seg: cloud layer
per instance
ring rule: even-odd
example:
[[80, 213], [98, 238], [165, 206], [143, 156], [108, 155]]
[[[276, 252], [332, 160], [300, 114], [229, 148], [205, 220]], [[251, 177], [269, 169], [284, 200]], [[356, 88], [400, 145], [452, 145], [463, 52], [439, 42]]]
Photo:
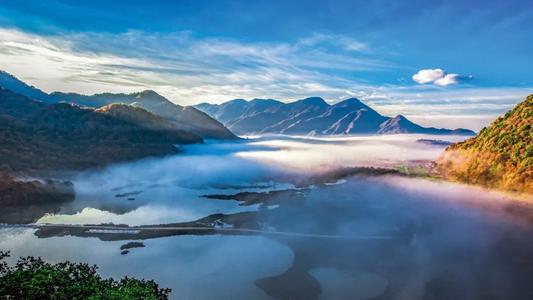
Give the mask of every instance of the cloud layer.
[[469, 78], [456, 74], [448, 74], [443, 70], [422, 70], [412, 77], [415, 81], [426, 84], [413, 85], [401, 80], [396, 84], [375, 84], [368, 78], [380, 78], [409, 71], [382, 58], [383, 52], [374, 45], [351, 37], [335, 34], [313, 34], [290, 43], [286, 42], [273, 43], [245, 42], [228, 39], [195, 37], [192, 32], [154, 33], [131, 31], [117, 34], [105, 33], [81, 33], [62, 35], [38, 35], [19, 30], [0, 28], [0, 69], [10, 72], [21, 79], [48, 92], [55, 91], [77, 92], [87, 94], [102, 92], [134, 92], [151, 88], [173, 101], [185, 105], [207, 102], [218, 103], [236, 98], [275, 98], [286, 102], [311, 96], [321, 96], [331, 103], [350, 97], [359, 97], [381, 113], [389, 115], [404, 114], [411, 118], [432, 116], [420, 123], [429, 126], [450, 127], [450, 116], [455, 116], [453, 126], [480, 129], [495, 117], [509, 109], [531, 91], [527, 88], [478, 88], [463, 86], [460, 91], [437, 87], [451, 85]]
[[[293, 43], [245, 43], [227, 39], [197, 38], [188, 32], [162, 34], [131, 31], [121, 34], [87, 33], [62, 36], [41, 36], [11, 29], [0, 29], [0, 65], [8, 71], [47, 91], [61, 90], [89, 93], [109, 91], [124, 92], [153, 89], [182, 104], [190, 104], [206, 101], [218, 102], [239, 97], [270, 97], [294, 99], [311, 94], [337, 98], [349, 96], [347, 92], [360, 83], [356, 80], [340, 75], [346, 72], [377, 72], [389, 69], [389, 64], [367, 51], [369, 46], [357, 40], [343, 36], [318, 34], [297, 40]], [[333, 47], [338, 51], [327, 51]]]

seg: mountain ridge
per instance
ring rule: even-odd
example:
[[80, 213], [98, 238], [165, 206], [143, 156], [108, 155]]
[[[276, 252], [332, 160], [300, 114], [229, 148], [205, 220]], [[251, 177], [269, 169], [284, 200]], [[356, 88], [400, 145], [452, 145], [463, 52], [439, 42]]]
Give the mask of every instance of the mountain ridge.
[[326, 102], [323, 98], [314, 96], [287, 103], [271, 99], [255, 99], [248, 101], [241, 99], [235, 99], [219, 104], [200, 103], [194, 106], [219, 121], [237, 134], [278, 134], [301, 135], [328, 135], [351, 134], [392, 134], [413, 133], [447, 135], [476, 135], [473, 131], [461, 128], [451, 129], [428, 127], [424, 127], [414, 123], [401, 114], [395, 117], [383, 116], [359, 99], [353, 97], [331, 105]]
[[13, 92], [24, 95], [30, 98], [44, 102], [48, 102], [52, 100], [50, 95], [39, 89], [24, 82], [13, 75], [7, 72], [0, 70], [0, 86], [1, 86]]
[[35, 100], [50, 104], [65, 102], [72, 103], [82, 106], [96, 108], [115, 103], [121, 103], [140, 107], [150, 112], [172, 121], [178, 130], [189, 131], [204, 138], [221, 139], [237, 139], [237, 137], [223, 125], [208, 115], [190, 106], [182, 106], [174, 103], [163, 96], [152, 90], [146, 90], [129, 94], [123, 93], [99, 93], [91, 95], [84, 95], [76, 93], [53, 92], [48, 94], [37, 88], [27, 84], [13, 75], [4, 71], [0, 71], [0, 86], [13, 92]]
[[533, 194], [533, 93], [505, 114], [497, 119], [489, 126], [481, 130], [477, 136], [449, 146], [441, 157], [437, 161], [436, 171], [449, 180], [481, 185], [487, 187]]
[[[122, 115], [116, 113], [116, 107], [101, 109], [84, 108], [73, 104], [65, 103], [49, 104], [34, 100], [4, 88], [0, 88], [0, 148], [0, 167], [9, 171], [33, 173], [43, 170], [65, 170], [91, 168], [116, 162], [139, 159], [151, 156], [161, 156], [180, 153], [174, 144], [202, 143], [202, 138], [194, 134], [175, 129], [163, 119], [144, 110], [130, 112], [136, 107], [122, 106]], [[128, 119], [124, 116], [135, 116]]]
[[174, 122], [178, 129], [183, 130], [190, 131], [205, 138], [224, 139], [234, 139], [238, 138], [220, 123], [206, 114], [190, 106], [182, 106], [174, 103], [163, 96], [152, 90], [144, 90], [144, 91], [127, 94], [123, 93], [116, 94], [110, 93], [105, 93], [90, 95], [84, 95], [73, 93], [67, 93], [55, 92], [50, 95], [57, 102], [65, 101], [96, 108], [115, 103], [121, 103], [143, 108], [144, 109]]

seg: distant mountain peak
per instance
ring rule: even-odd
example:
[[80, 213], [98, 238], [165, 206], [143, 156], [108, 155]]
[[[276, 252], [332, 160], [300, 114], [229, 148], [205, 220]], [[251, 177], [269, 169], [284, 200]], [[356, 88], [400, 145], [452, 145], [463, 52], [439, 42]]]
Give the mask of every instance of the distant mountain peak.
[[343, 100], [333, 105], [335, 107], [345, 107], [353, 109], [367, 108], [371, 109], [369, 107], [360, 100], [356, 98], [349, 98], [344, 100]]
[[255, 98], [251, 100], [250, 99], [249, 103], [281, 103], [280, 101], [273, 99], [267, 99]]
[[380, 125], [379, 133], [386, 134], [409, 133], [421, 133], [426, 129], [414, 123], [401, 114], [399, 114], [394, 117], [387, 120]]
[[349, 98], [341, 101], [336, 104], [351, 104], [349, 105], [356, 104], [362, 104], [362, 101], [357, 98], [354, 97], [350, 98]]
[[27, 84], [13, 75], [5, 71], [0, 70], [0, 86], [11, 91], [12, 92], [20, 94], [35, 100], [37, 100], [45, 102], [49, 102], [51, 99], [50, 95], [35, 87]]
[[408, 119], [408, 118], [401, 114], [399, 114], [389, 120], [387, 122], [391, 124], [405, 125], [409, 125], [414, 124], [413, 122]]
[[147, 89], [149, 90], [144, 90], [140, 92], [135, 93], [131, 94], [137, 98], [155, 98], [160, 99], [162, 98], [166, 100], [166, 98], [153, 90], [151, 90]]
[[240, 99], [234, 99], [224, 103], [224, 104], [237, 103], [248, 103], [248, 101], [244, 99], [238, 98]]
[[13, 75], [3, 70], [0, 70], [0, 75], [2, 76], [6, 76], [11, 77], [16, 79], [17, 78]]
[[152, 96], [156, 96], [154, 95], [161, 96], [158, 93], [153, 90], [147, 89], [148, 90], [142, 90], [144, 91], [140, 92], [141, 95]]
[[261, 134], [268, 133], [305, 135], [314, 134], [382, 134], [411, 133], [440, 134], [473, 135], [472, 131], [461, 129], [455, 130], [423, 127], [411, 121], [401, 114], [391, 118], [382, 115], [355, 97], [349, 98], [330, 106], [322, 97], [310, 97], [288, 103], [270, 99], [254, 99], [248, 102], [244, 101], [234, 100], [215, 105], [205, 103], [194, 106], [223, 123], [231, 129], [242, 134]]
[[21, 82], [23, 81], [17, 78], [17, 77], [6, 71], [2, 70], [0, 70], [0, 76], [11, 79], [12, 80], [16, 80]]
[[319, 97], [307, 97], [309, 98], [302, 99], [295, 102], [296, 103], [303, 103], [309, 105], [328, 105], [323, 98]]

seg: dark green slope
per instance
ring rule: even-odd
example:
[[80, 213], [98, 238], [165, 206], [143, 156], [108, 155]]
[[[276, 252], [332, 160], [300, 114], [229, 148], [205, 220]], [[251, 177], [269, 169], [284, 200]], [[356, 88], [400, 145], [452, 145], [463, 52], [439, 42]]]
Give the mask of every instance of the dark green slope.
[[[178, 149], [173, 145], [203, 142], [197, 135], [167, 127], [162, 127], [163, 122], [150, 113], [133, 108], [123, 107], [121, 116], [115, 114], [114, 109], [96, 110], [63, 103], [59, 104], [47, 104], [35, 101], [5, 89], [0, 89], [0, 164], [4, 169], [18, 171], [72, 169], [86, 168], [103, 165], [114, 162], [138, 159], [149, 156], [159, 156], [177, 153]], [[142, 118], [150, 118], [154, 123], [145, 122]], [[161, 127], [150, 126], [145, 124], [157, 124]]]

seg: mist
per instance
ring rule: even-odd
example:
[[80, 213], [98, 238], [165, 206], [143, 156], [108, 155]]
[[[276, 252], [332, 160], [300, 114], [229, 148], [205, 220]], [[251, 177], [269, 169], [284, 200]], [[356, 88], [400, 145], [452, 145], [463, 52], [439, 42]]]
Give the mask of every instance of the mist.
[[240, 142], [221, 142], [209, 141], [205, 144], [185, 146], [182, 154], [164, 158], [142, 160], [137, 162], [114, 165], [101, 171], [81, 173], [74, 178], [78, 191], [92, 190], [96, 186], [106, 189], [136, 184], [144, 184], [175, 185], [199, 189], [208, 187], [227, 186], [235, 186], [241, 184], [249, 184], [278, 179], [284, 180], [293, 174], [307, 175], [329, 169], [358, 166], [382, 166], [388, 163], [400, 162], [412, 160], [433, 160], [441, 154], [445, 147], [441, 146], [429, 146], [415, 141], [419, 139], [440, 139], [450, 141], [458, 141], [463, 137], [453, 136], [399, 135], [389, 136], [362, 136], [329, 138], [274, 136], [247, 139]]
[[[82, 172], [71, 176], [76, 192], [76, 200], [63, 205], [59, 211], [42, 216], [37, 223], [154, 225], [196, 221], [214, 214], [238, 228], [259, 229], [253, 234], [216, 233], [209, 235], [158, 236], [144, 240], [146, 248], [134, 250], [123, 259], [118, 247], [127, 240], [109, 241], [110, 237], [63, 236], [66, 231], [58, 235], [44, 236], [25, 229], [0, 232], [0, 248], [30, 255], [40, 255], [53, 261], [64, 258], [100, 264], [103, 274], [117, 277], [125, 275], [152, 278], [166, 286], [175, 289], [174, 298], [212, 299], [218, 297], [237, 299], [366, 299], [380, 297], [384, 299], [526, 299], [531, 292], [533, 243], [527, 239], [532, 235], [530, 214], [510, 196], [471, 186], [393, 174], [376, 176], [356, 175], [332, 182], [298, 185], [302, 178], [309, 178], [328, 171], [350, 167], [392, 167], [414, 161], [432, 161], [444, 151], [445, 146], [417, 142], [420, 138], [458, 141], [462, 137], [408, 135], [389, 136], [315, 137], [291, 137], [283, 136], [249, 137], [237, 142], [207, 142], [202, 145], [184, 146], [181, 154], [113, 165], [104, 169]], [[245, 199], [237, 200], [203, 197], [207, 195], [232, 195], [243, 192], [262, 200], [251, 204]], [[201, 288], [208, 283], [211, 289]]]
[[[444, 151], [445, 146], [435, 146], [416, 142], [420, 139], [461, 140], [459, 136], [391, 135], [381, 136], [327, 137], [329, 138], [274, 136], [248, 138], [238, 142], [223, 142], [207, 141], [206, 144], [185, 146], [182, 154], [161, 158], [154, 158], [114, 165], [104, 169], [79, 173], [70, 178], [74, 183], [77, 201], [63, 206], [58, 213], [44, 216], [39, 222], [89, 224], [108, 223], [138, 225], [191, 221], [213, 213], [233, 213], [258, 210], [259, 206], [241, 206], [236, 202], [205, 199], [200, 197], [207, 194], [232, 194], [244, 191], [261, 192], [294, 188], [296, 183], [320, 173], [341, 168], [365, 166], [390, 167], [409, 161], [432, 161]], [[415, 183], [411, 179], [401, 184], [406, 190], [410, 186], [425, 187], [427, 182]], [[460, 188], [453, 185], [444, 184], [450, 190], [443, 194], [452, 194]], [[400, 180], [392, 177], [386, 180], [392, 184]]]

